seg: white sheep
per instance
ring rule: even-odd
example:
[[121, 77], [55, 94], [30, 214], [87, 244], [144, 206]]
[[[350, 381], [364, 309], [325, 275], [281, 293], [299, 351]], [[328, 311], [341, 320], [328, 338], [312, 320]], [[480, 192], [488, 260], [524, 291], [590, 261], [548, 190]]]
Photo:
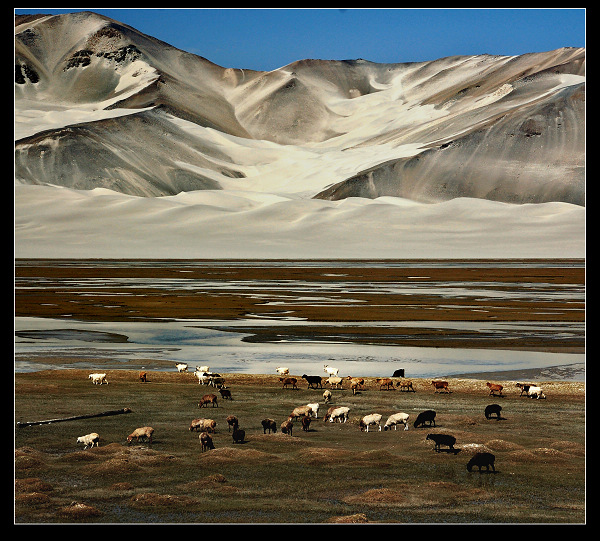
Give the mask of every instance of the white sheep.
[[319, 403], [309, 403], [311, 404], [307, 404], [307, 407], [311, 408], [311, 409], [315, 416], [315, 418], [318, 418]]
[[349, 407], [339, 406], [341, 407], [334, 407], [329, 410], [324, 418], [324, 421], [334, 422], [339, 421], [344, 423], [348, 421]]
[[339, 371], [337, 368], [331, 367], [327, 365], [324, 365], [324, 372], [328, 373], [331, 376], [337, 376]]
[[98, 447], [99, 445], [99, 434], [95, 433], [91, 433], [77, 438], [77, 443], [81, 443], [85, 444], [84, 449], [84, 450], [95, 445]]
[[404, 424], [404, 430], [408, 430], [408, 423], [409, 415], [405, 413], [400, 412], [389, 416], [384, 426], [384, 430], [391, 430], [392, 425], [396, 431], [397, 429], [397, 424]]
[[197, 371], [193, 373], [196, 375], [198, 379], [198, 383], [202, 385], [208, 385], [210, 377], [211, 377], [209, 373]]
[[324, 401], [325, 403], [329, 403], [332, 397], [332, 394], [330, 390], [326, 389], [323, 394]]
[[289, 373], [289, 368], [287, 367], [276, 367], [276, 372], [280, 375], [288, 375]]
[[335, 376], [336, 377], [332, 376], [325, 381], [332, 387], [330, 388], [342, 388], [342, 386], [343, 378]]
[[546, 397], [541, 387], [537, 386], [530, 386], [527, 392], [527, 396], [538, 399], [542, 398], [545, 399]]
[[364, 416], [359, 423], [362, 432], [365, 428], [368, 433], [370, 425], [378, 426], [381, 432], [381, 427], [380, 423], [382, 415], [375, 413], [368, 415]]
[[93, 374], [89, 374], [88, 378], [91, 379], [93, 384], [108, 384], [108, 382], [106, 379], [106, 373], [91, 373]]
[[143, 427], [137, 428], [126, 438], [129, 445], [134, 437], [136, 440], [138, 443], [140, 438], [144, 438], [150, 443], [152, 443], [152, 437], [154, 430], [152, 427], [147, 426]]
[[201, 367], [196, 366], [196, 372], [210, 372], [210, 367], [208, 366], [199, 366]]
[[188, 371], [188, 365], [183, 363], [178, 363], [177, 365], [176, 363], [176, 367], [179, 373]]

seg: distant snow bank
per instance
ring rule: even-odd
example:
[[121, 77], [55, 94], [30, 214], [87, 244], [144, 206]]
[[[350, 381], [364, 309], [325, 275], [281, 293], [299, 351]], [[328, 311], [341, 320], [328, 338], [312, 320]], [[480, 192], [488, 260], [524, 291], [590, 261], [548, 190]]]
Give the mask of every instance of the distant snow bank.
[[478, 199], [460, 198], [433, 204], [426, 204], [393, 197], [382, 197], [375, 199], [351, 198], [338, 201], [317, 200], [238, 191], [204, 190], [157, 198], [134, 197], [103, 189], [86, 191], [50, 186], [16, 185], [15, 192], [15, 258], [253, 258], [264, 259], [287, 258], [585, 258], [585, 208], [565, 203], [552, 203], [516, 205]]

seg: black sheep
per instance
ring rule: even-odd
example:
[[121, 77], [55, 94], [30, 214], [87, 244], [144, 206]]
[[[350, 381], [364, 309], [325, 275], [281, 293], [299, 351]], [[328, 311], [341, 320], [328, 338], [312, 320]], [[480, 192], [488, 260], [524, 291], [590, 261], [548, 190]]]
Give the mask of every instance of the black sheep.
[[308, 384], [307, 388], [323, 388], [322, 385], [322, 380], [321, 376], [309, 376], [305, 374], [301, 377], [306, 380]]
[[492, 404], [485, 407], [485, 415], [486, 419], [490, 419], [492, 415], [496, 415], [497, 420], [501, 419], [500, 413], [502, 409], [501, 405], [496, 404]]
[[449, 450], [455, 451], [454, 446], [456, 442], [456, 438], [453, 436], [445, 434], [428, 434], [425, 440], [431, 440], [435, 442], [434, 450], [437, 452], [441, 451], [440, 445], [445, 445], [449, 447]]
[[477, 453], [470, 459], [467, 465], [467, 469], [470, 473], [473, 467], [477, 465], [481, 474], [481, 469], [484, 465], [489, 473], [490, 465], [494, 473], [496, 471], [494, 466], [495, 458], [493, 454], [485, 452]]
[[427, 410], [420, 413], [417, 417], [414, 423], [414, 427], [416, 428], [419, 426], [423, 425], [427, 422], [430, 427], [432, 426], [432, 422], [434, 427], [436, 426], [435, 421], [436, 412], [432, 410]]

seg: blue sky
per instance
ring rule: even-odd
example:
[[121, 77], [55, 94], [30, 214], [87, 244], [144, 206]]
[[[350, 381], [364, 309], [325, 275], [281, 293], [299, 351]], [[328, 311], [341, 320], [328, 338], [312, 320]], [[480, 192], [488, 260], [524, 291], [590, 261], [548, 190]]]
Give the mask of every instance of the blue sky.
[[74, 9], [41, 9], [15, 8], [15, 13], [61, 13], [87, 10], [105, 15], [188, 52], [202, 56], [223, 67], [228, 67], [269, 71], [306, 58], [340, 60], [361, 58], [382, 63], [418, 62], [456, 55], [492, 54], [497, 55], [516, 55], [553, 50], [562, 47], [585, 47], [585, 9], [340, 9], [336, 8], [318, 9], [161, 9], [146, 8], [114, 9], [80, 8]]

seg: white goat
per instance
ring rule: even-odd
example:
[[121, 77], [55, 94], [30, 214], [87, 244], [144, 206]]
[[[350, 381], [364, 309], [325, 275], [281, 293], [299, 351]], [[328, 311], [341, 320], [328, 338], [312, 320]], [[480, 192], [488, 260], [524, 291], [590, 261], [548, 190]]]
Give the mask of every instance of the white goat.
[[198, 379], [198, 383], [202, 385], [208, 385], [210, 377], [211, 377], [209, 373], [196, 371], [195, 373], [194, 371], [194, 375], [196, 375]]
[[98, 447], [99, 445], [99, 434], [95, 433], [91, 433], [77, 438], [77, 443], [81, 443], [85, 444], [84, 449], [84, 450], [95, 445]]
[[392, 425], [396, 431], [397, 429], [397, 424], [404, 424], [404, 430], [408, 430], [408, 423], [409, 415], [405, 413], [400, 412], [389, 416], [384, 426], [384, 430], [391, 430]]
[[196, 372], [210, 372], [210, 367], [208, 366], [196, 366]]
[[542, 398], [545, 399], [546, 397], [541, 387], [537, 386], [530, 386], [527, 392], [527, 396], [538, 399]]
[[331, 376], [337, 376], [339, 371], [337, 368], [331, 367], [327, 365], [324, 365], [324, 372], [328, 373]]
[[276, 372], [280, 375], [288, 375], [289, 373], [289, 368], [287, 367], [276, 367]]
[[326, 416], [324, 417], [324, 421], [334, 422], [339, 421], [344, 423], [348, 421], [349, 407], [340, 406], [332, 409], [332, 410], [327, 412]]
[[311, 403], [306, 405], [310, 408], [315, 415], [315, 418], [318, 418], [319, 403]]
[[106, 379], [106, 373], [92, 373], [94, 374], [89, 374], [88, 378], [92, 380], [93, 384], [101, 384], [105, 383], [108, 384], [108, 382]]
[[381, 427], [380, 423], [382, 415], [375, 413], [373, 414], [367, 415], [362, 418], [359, 424], [362, 432], [366, 428], [367, 433], [369, 430], [370, 425], [378, 426], [381, 432]]
[[187, 372], [188, 370], [188, 365], [183, 363], [179, 363], [175, 365], [177, 366], [176, 367], [178, 371], [179, 372]]

